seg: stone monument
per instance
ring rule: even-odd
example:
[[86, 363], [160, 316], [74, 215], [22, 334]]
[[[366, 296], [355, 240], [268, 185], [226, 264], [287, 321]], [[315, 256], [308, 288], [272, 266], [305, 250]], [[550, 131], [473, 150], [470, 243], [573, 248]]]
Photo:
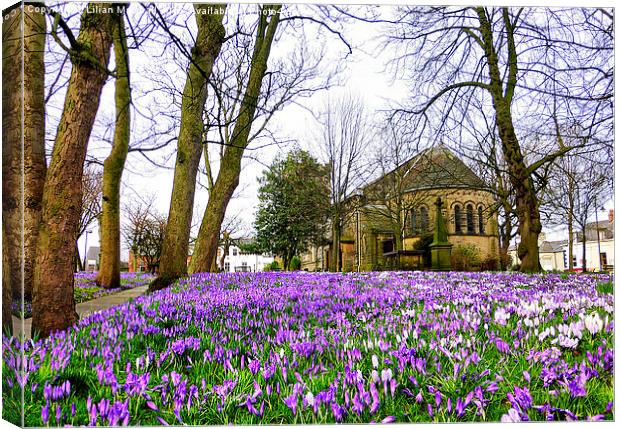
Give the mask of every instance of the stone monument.
[[452, 245], [448, 241], [447, 229], [445, 221], [442, 214], [442, 207], [443, 203], [440, 197], [438, 197], [435, 203], [436, 209], [434, 236], [434, 241], [430, 244], [431, 254], [431, 268], [435, 271], [447, 271], [451, 270], [451, 251]]

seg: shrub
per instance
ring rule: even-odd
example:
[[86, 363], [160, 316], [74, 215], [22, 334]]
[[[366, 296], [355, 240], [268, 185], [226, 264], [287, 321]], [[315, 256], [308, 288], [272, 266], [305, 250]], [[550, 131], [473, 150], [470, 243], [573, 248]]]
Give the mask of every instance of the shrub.
[[452, 269], [456, 271], [470, 271], [480, 269], [481, 263], [480, 251], [478, 247], [472, 244], [467, 244], [463, 245], [458, 245], [453, 248], [451, 255]]
[[483, 271], [496, 271], [501, 268], [500, 267], [500, 261], [498, 257], [494, 256], [488, 256], [484, 259], [483, 259], [480, 265], [480, 269]]
[[270, 271], [279, 271], [280, 269], [278, 262], [274, 260], [273, 262], [264, 266], [263, 271], [267, 272]]
[[301, 269], [301, 260], [298, 256], [294, 256], [289, 264], [289, 269], [292, 271], [296, 271]]

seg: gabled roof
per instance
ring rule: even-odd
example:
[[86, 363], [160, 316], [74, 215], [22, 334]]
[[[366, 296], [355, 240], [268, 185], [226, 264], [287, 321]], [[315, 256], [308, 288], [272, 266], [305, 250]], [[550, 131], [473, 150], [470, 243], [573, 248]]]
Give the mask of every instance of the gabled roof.
[[368, 185], [365, 189], [376, 186], [384, 180], [388, 180], [396, 174], [400, 174], [404, 181], [406, 191], [413, 191], [423, 189], [450, 188], [463, 188], [489, 190], [489, 186], [473, 172], [460, 158], [444, 145], [440, 145], [424, 150], [396, 168]]
[[92, 246], [87, 249], [86, 259], [89, 260], [98, 260], [100, 251], [100, 247], [98, 246]]
[[564, 252], [564, 247], [568, 244], [567, 240], [561, 240], [559, 241], [543, 241], [539, 248], [539, 253], [555, 253]]

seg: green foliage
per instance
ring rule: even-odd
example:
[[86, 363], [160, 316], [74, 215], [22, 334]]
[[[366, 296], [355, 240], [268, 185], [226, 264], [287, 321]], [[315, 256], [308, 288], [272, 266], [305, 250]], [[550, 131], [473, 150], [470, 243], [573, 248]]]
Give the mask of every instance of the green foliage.
[[452, 250], [451, 255], [452, 268], [456, 271], [469, 271], [479, 269], [481, 266], [481, 260], [480, 251], [478, 247], [472, 244], [456, 245]]
[[264, 249], [262, 249], [259, 243], [255, 240], [252, 240], [248, 242], [240, 242], [239, 241], [238, 246], [241, 252], [249, 254], [259, 254], [263, 253]]
[[613, 281], [611, 281], [607, 282], [599, 283], [597, 287], [597, 292], [601, 293], [602, 294], [614, 294], [614, 288]]
[[277, 261], [274, 260], [272, 263], [265, 265], [263, 271], [267, 272], [270, 271], [279, 271], [280, 269], [280, 267]]
[[298, 256], [294, 256], [291, 260], [290, 264], [289, 265], [289, 270], [293, 271], [300, 270], [301, 268], [301, 260]]
[[286, 266], [295, 255], [305, 251], [310, 244], [320, 241], [324, 235], [329, 209], [329, 183], [328, 168], [320, 164], [306, 151], [296, 150], [276, 160], [259, 180], [261, 186], [259, 190], [259, 207], [254, 225], [257, 232], [256, 243], [262, 249], [282, 257]]

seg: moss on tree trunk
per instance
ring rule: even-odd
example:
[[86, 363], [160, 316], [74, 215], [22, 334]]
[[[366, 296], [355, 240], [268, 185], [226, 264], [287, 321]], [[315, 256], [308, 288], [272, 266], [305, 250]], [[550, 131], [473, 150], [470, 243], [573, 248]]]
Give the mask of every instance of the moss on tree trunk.
[[[54, 331], [65, 329], [77, 321], [78, 316], [75, 310], [73, 264], [75, 253], [75, 244], [80, 215], [83, 167], [89, 139], [99, 104], [102, 89], [107, 77], [106, 68], [109, 60], [112, 34], [113, 14], [88, 13], [84, 11], [81, 18], [81, 27], [76, 46], [72, 46], [71, 58], [73, 63], [62, 115], [58, 127], [51, 160], [45, 183], [42, 204], [42, 220], [39, 231], [34, 279], [32, 333], [47, 337]], [[110, 4], [98, 4], [102, 9]]]
[[[225, 29], [222, 23], [223, 14], [199, 14], [198, 10], [207, 6], [196, 4], [196, 19], [198, 30], [195, 46], [192, 50], [192, 60], [189, 67], [182, 98], [181, 121], [172, 195], [159, 269], [159, 277], [151, 286], [151, 290], [159, 289], [168, 285], [175, 279], [187, 273], [187, 260], [197, 172], [202, 148], [203, 120], [203, 111], [207, 96], [207, 83], [214, 64], [225, 38]], [[208, 5], [225, 9], [227, 5]]]
[[101, 239], [100, 266], [97, 278], [97, 283], [104, 288], [120, 288], [120, 237], [120, 193], [121, 181], [130, 141], [130, 106], [131, 100], [128, 50], [124, 27], [124, 17], [120, 14], [114, 23], [113, 40], [117, 74], [115, 85], [115, 96], [116, 118], [113, 146], [110, 154], [104, 162], [101, 223], [100, 234]]
[[201, 224], [189, 269], [190, 273], [213, 271], [213, 262], [217, 253], [218, 240], [222, 223], [229, 202], [238, 184], [243, 154], [248, 142], [249, 135], [255, 114], [262, 84], [267, 68], [267, 64], [272, 44], [279, 21], [279, 10], [281, 6], [277, 5], [269, 7], [276, 12], [270, 15], [269, 22], [267, 14], [261, 14], [259, 20], [246, 90], [240, 106], [240, 111], [233, 130], [230, 142], [221, 160], [218, 176], [209, 195], [209, 200]]

